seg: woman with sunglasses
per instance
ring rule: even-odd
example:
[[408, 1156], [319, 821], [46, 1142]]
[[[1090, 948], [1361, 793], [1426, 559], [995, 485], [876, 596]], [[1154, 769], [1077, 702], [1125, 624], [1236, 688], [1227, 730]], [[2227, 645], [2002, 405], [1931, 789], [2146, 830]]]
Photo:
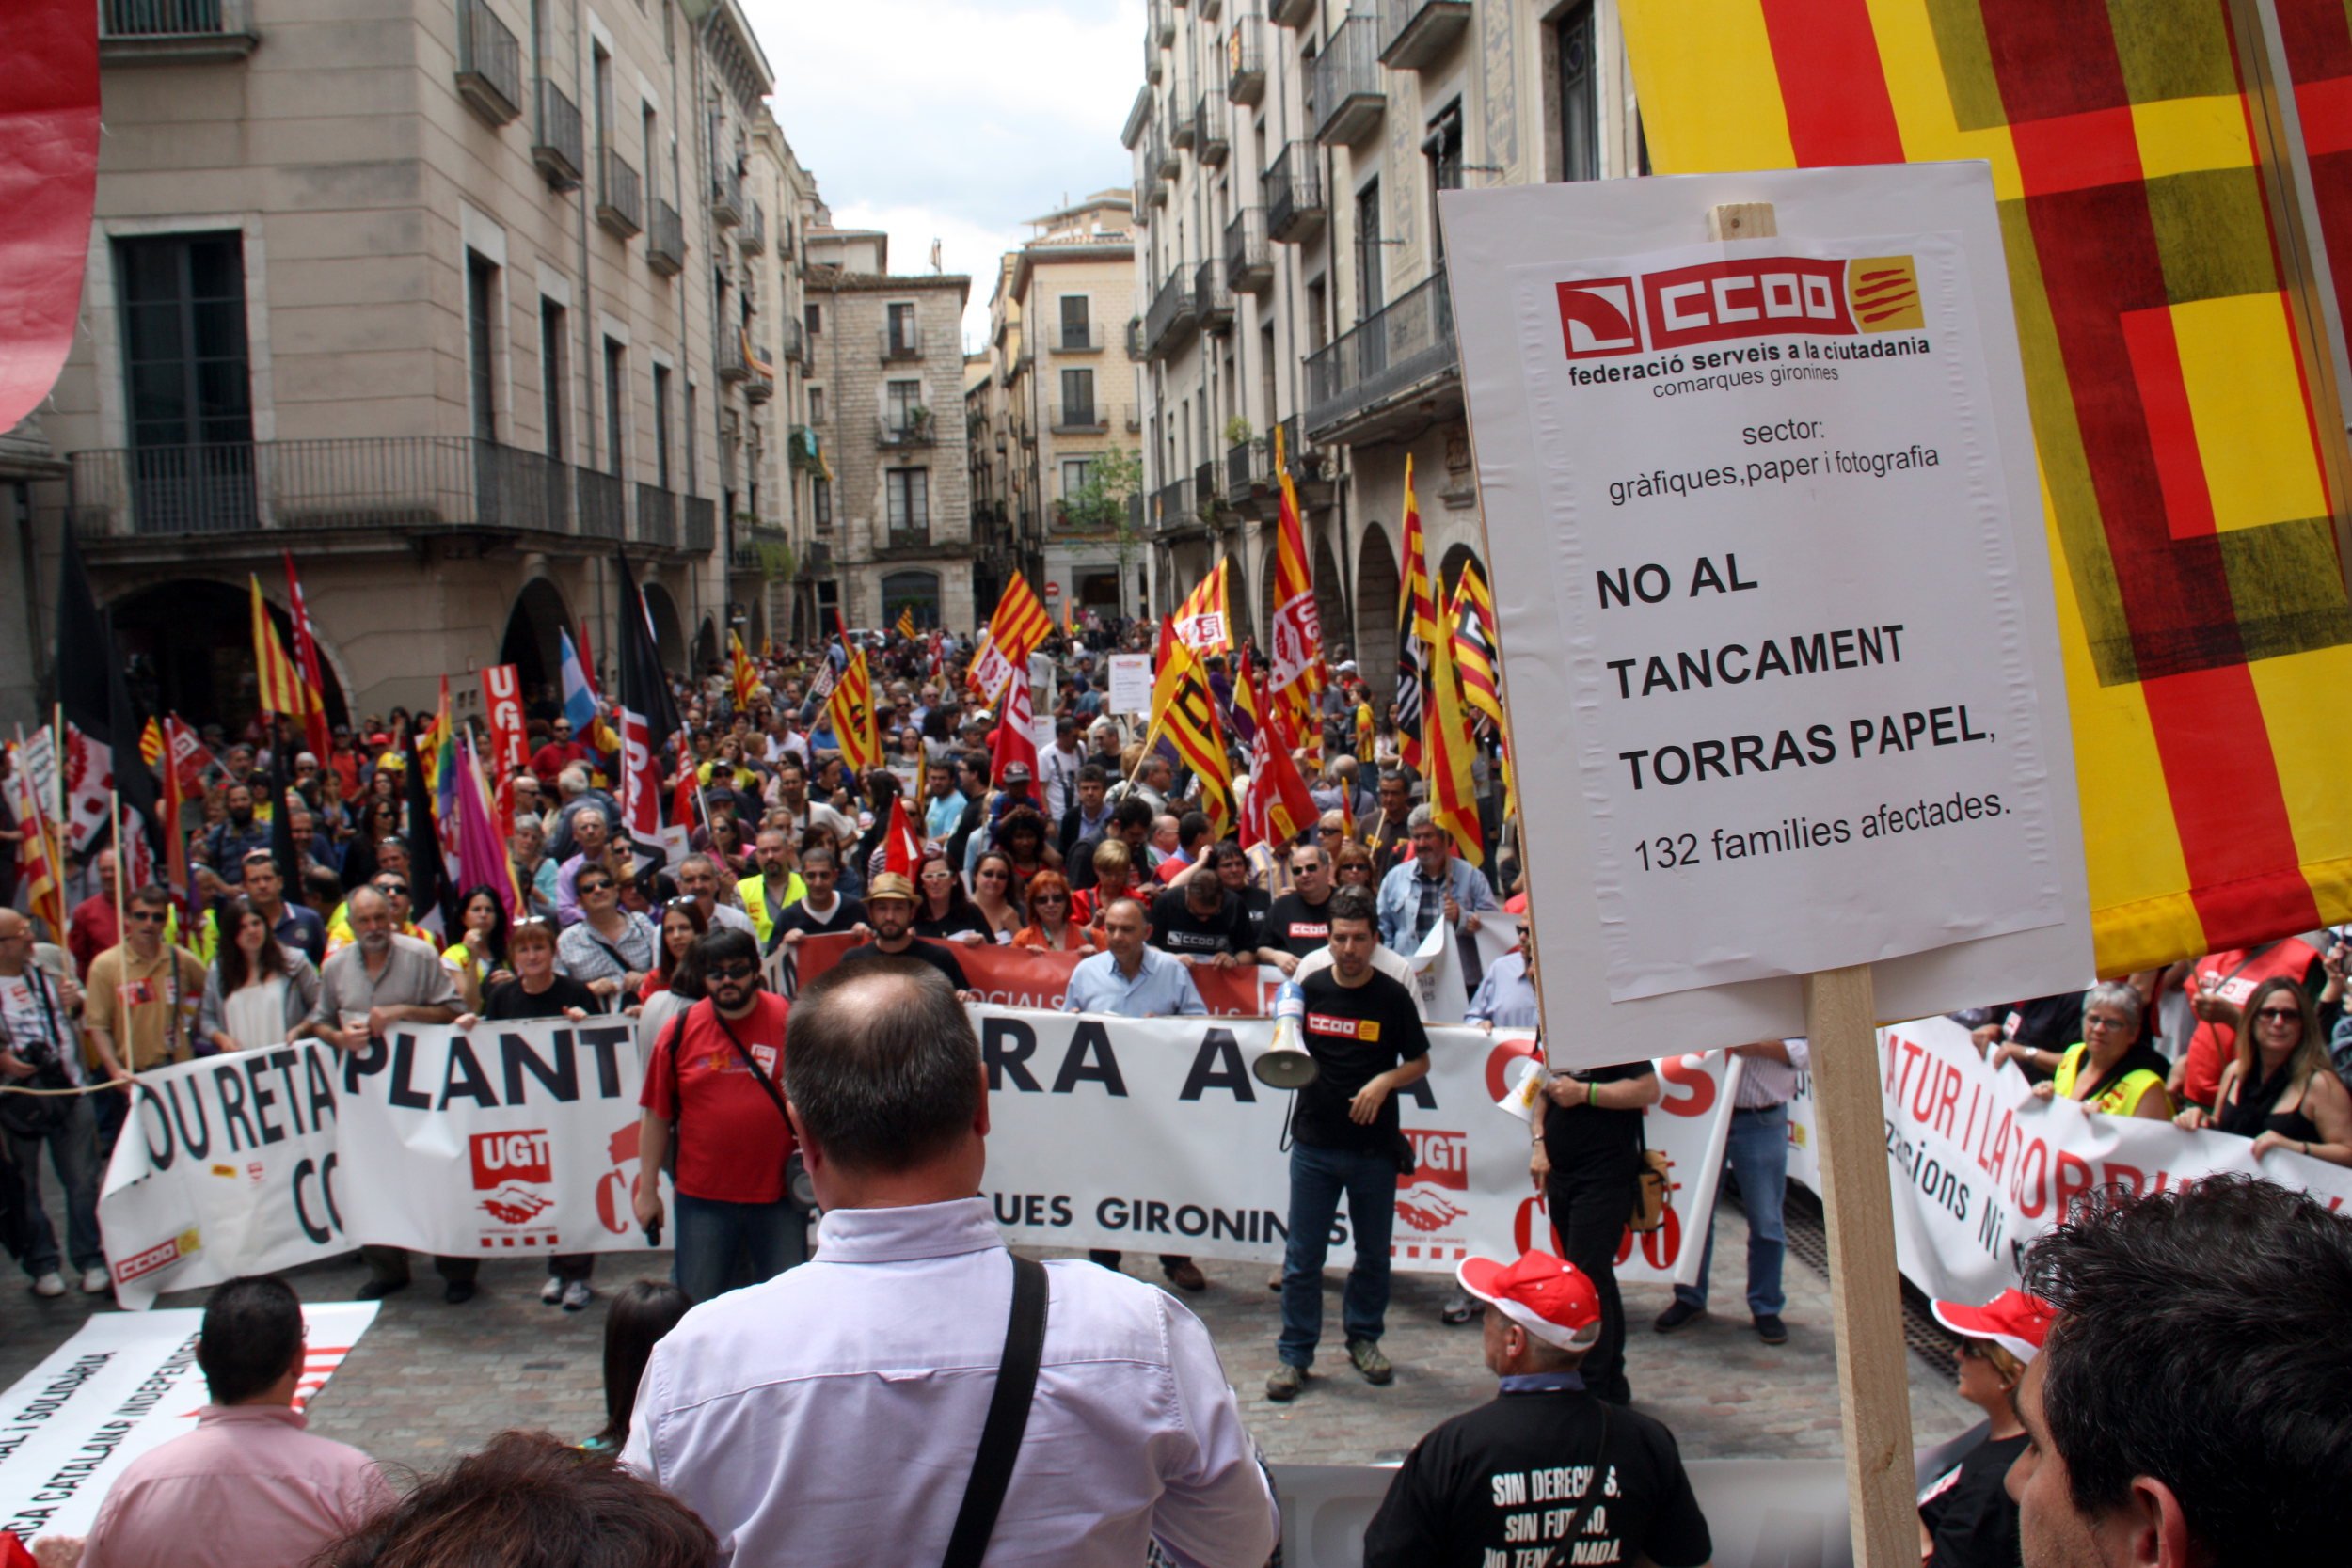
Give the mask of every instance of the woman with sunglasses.
[[974, 910], [962, 883], [941, 852], [935, 849], [927, 852], [918, 867], [916, 877], [917, 899], [914, 934], [917, 937], [960, 941], [975, 944], [993, 939], [993, 932]]
[[1371, 891], [1376, 891], [1378, 876], [1372, 854], [1361, 843], [1351, 841], [1340, 845], [1333, 854], [1334, 887], [1357, 886]]
[[2207, 1128], [2251, 1138], [2256, 1160], [2280, 1148], [2341, 1165], [2352, 1166], [2352, 1093], [2334, 1073], [2310, 994], [2292, 977], [2277, 976], [2260, 983], [2244, 1006], [2233, 1061], [2223, 1069], [2211, 1116], [2191, 1105], [2176, 1120], [2186, 1129]]
[[2052, 1071], [2051, 1080], [2032, 1086], [2036, 1098], [2065, 1097], [2101, 1114], [2154, 1120], [2169, 1119], [2173, 1109], [2164, 1083], [2169, 1065], [2143, 1037], [2141, 1026], [2145, 1003], [2138, 990], [2125, 982], [2110, 981], [2092, 986], [2083, 998], [2084, 1040], [2058, 1053], [2009, 1044], [2002, 1051], [2025, 1063]]
[[606, 1011], [633, 1005], [634, 993], [657, 962], [658, 937], [651, 921], [620, 906], [620, 885], [612, 872], [601, 864], [587, 864], [579, 871], [575, 885], [582, 913], [581, 920], [564, 930], [558, 941], [558, 955], [563, 972], [586, 985]]
[[1009, 942], [1026, 919], [1014, 895], [1014, 866], [1010, 856], [999, 848], [984, 851], [975, 865], [971, 903], [973, 911], [984, 924], [989, 940], [998, 943]]
[[1011, 938], [1013, 946], [1031, 952], [1065, 951], [1088, 956], [1098, 950], [1090, 940], [1089, 927], [1073, 917], [1073, 895], [1065, 878], [1057, 871], [1041, 870], [1031, 879], [1028, 891], [1029, 923]]
[[1930, 1304], [1937, 1321], [1963, 1337], [1955, 1354], [1958, 1393], [1985, 1413], [1985, 1425], [1960, 1439], [1958, 1452], [1929, 1467], [1917, 1503], [1922, 1568], [2011, 1568], [2020, 1560], [2019, 1511], [2004, 1487], [2007, 1472], [2026, 1445], [2026, 1431], [2015, 1411], [2013, 1395], [2026, 1366], [2040, 1352], [2052, 1318], [2047, 1307], [2034, 1298], [2011, 1289], [1980, 1307], [1938, 1300]]

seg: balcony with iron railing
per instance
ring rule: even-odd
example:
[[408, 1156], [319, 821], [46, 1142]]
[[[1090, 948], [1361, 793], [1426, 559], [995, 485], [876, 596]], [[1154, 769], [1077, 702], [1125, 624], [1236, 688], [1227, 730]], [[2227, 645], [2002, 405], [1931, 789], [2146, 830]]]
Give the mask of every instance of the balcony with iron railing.
[[[1155, 123], [1148, 144], [1149, 157], [1146, 169], [1160, 180], [1173, 182], [1181, 172], [1182, 163], [1175, 150], [1163, 135], [1159, 128]], [[1155, 196], [1155, 201], [1163, 198]]]
[[1422, 71], [1440, 62], [1468, 31], [1473, 17], [1471, 0], [1380, 0], [1380, 61], [1391, 69]]
[[1239, 210], [1226, 227], [1224, 251], [1226, 279], [1231, 289], [1257, 293], [1271, 285], [1273, 273], [1265, 214], [1262, 208], [1250, 206]]
[[1168, 202], [1172, 188], [1170, 181], [1163, 177], [1148, 166], [1145, 184], [1143, 188], [1146, 207], [1138, 210], [1144, 212], [1147, 227], [1149, 222], [1148, 207], [1164, 206]]
[[1162, 486], [1151, 493], [1147, 510], [1150, 527], [1155, 531], [1165, 531], [1183, 527], [1199, 522], [1193, 500], [1193, 481], [1183, 478]]
[[1362, 416], [1438, 378], [1458, 378], [1460, 371], [1445, 273], [1441, 269], [1306, 360], [1306, 430], [1319, 442]]
[[1198, 123], [1188, 106], [1193, 101], [1187, 72], [1180, 71], [1170, 87], [1168, 101], [1168, 111], [1169, 119], [1168, 137], [1171, 147], [1179, 150], [1195, 150]]
[[1088, 355], [1100, 353], [1105, 345], [1089, 320], [1084, 323], [1063, 323], [1056, 330], [1053, 352], [1062, 355]]
[[637, 169], [608, 147], [599, 152], [600, 173], [596, 216], [599, 225], [621, 239], [635, 237], [643, 229], [642, 193]]
[[734, 226], [741, 222], [746, 206], [741, 175], [731, 157], [720, 156], [715, 158], [711, 184], [710, 214], [714, 222], [722, 226]]
[[[791, 540], [785, 530], [755, 522], [746, 527], [739, 527], [734, 534], [730, 553], [731, 565], [738, 572], [766, 572], [779, 568], [791, 561]], [[693, 531], [692, 500], [689, 500], [688, 531], [690, 539]]]
[[1223, 463], [1223, 497], [1228, 506], [1238, 507], [1253, 501], [1271, 483], [1269, 446], [1263, 439], [1256, 439], [1229, 445]]
[[99, 0], [97, 20], [99, 58], [102, 64], [202, 63], [240, 59], [251, 54], [260, 41], [252, 24], [250, 0]]
[[1151, 24], [1151, 37], [1160, 45], [1173, 45], [1176, 40], [1176, 27], [1171, 0], [1148, 0]]
[[531, 153], [537, 167], [552, 189], [566, 192], [579, 188], [584, 176], [585, 161], [582, 117], [577, 105], [551, 81], [542, 78], [538, 84], [538, 107], [537, 123]]
[[748, 403], [761, 404], [771, 400], [775, 389], [775, 356], [766, 345], [752, 345], [746, 358], [749, 374], [743, 384], [743, 395]]
[[750, 206], [745, 222], [741, 225], [737, 237], [738, 248], [745, 255], [761, 255], [767, 248], [765, 213], [761, 204], [754, 200]]
[[681, 215], [669, 202], [657, 198], [652, 202], [651, 220], [647, 239], [646, 257], [648, 267], [665, 277], [674, 277], [683, 269], [686, 248]]
[[805, 365], [806, 360], [806, 338], [804, 326], [801, 321], [788, 318], [781, 318], [774, 324], [778, 334], [778, 350], [781, 362]]
[[1316, 148], [1312, 143], [1295, 141], [1287, 144], [1263, 177], [1262, 186], [1265, 200], [1268, 233], [1273, 240], [1290, 243], [1308, 243], [1319, 235], [1327, 222], [1328, 212], [1322, 187], [1320, 165]]
[[787, 454], [788, 466], [794, 470], [823, 476], [823, 465], [820, 437], [818, 432], [806, 425], [794, 425], [789, 428], [787, 438]]
[[635, 486], [636, 514], [633, 542], [640, 545], [673, 549], [677, 544], [675, 497], [671, 491], [640, 482]]
[[1195, 269], [1193, 290], [1197, 316], [1203, 330], [1213, 332], [1228, 331], [1233, 325], [1235, 310], [1232, 295], [1227, 284], [1224, 259], [1220, 256], [1206, 259]]
[[1276, 25], [1295, 29], [1303, 28], [1313, 20], [1317, 7], [1317, 0], [1269, 0], [1268, 17]]
[[886, 322], [879, 330], [880, 356], [886, 361], [920, 359], [926, 353], [920, 325], [911, 324], [902, 327]]
[[679, 499], [683, 514], [680, 546], [689, 554], [706, 554], [715, 549], [717, 545], [716, 504], [712, 498], [686, 496]]
[[1263, 100], [1266, 84], [1262, 19], [1254, 13], [1238, 14], [1223, 43], [1227, 69], [1225, 92], [1230, 103], [1254, 106]]
[[1212, 459], [1197, 465], [1192, 479], [1192, 493], [1200, 520], [1206, 521], [1222, 508], [1221, 485], [1216, 460]]
[[1231, 150], [1228, 103], [1223, 97], [1204, 92], [1196, 102], [1193, 113], [1195, 155], [1204, 166], [1222, 166], [1228, 159]]
[[1353, 14], [1331, 33], [1314, 62], [1308, 95], [1308, 122], [1315, 126], [1315, 140], [1329, 146], [1354, 146], [1377, 127], [1386, 110], [1386, 88], [1378, 57], [1379, 42], [1375, 19]]
[[1049, 427], [1055, 435], [1102, 435], [1109, 431], [1113, 405], [1100, 402], [1089, 402], [1082, 404], [1055, 403], [1049, 405]]
[[1147, 312], [1145, 337], [1147, 355], [1153, 359], [1166, 359], [1198, 326], [1189, 277], [1180, 268], [1167, 277], [1155, 294]]
[[740, 329], [723, 324], [717, 331], [714, 351], [715, 373], [722, 384], [734, 385], [747, 380], [752, 373]]
[[485, 122], [495, 127], [505, 125], [521, 116], [524, 99], [520, 41], [484, 0], [457, 0], [458, 40], [456, 84], [461, 97]]
[[876, 445], [885, 449], [929, 448], [936, 442], [935, 423], [930, 408], [919, 405], [914, 405], [899, 410], [887, 410], [878, 417]]
[[[150, 545], [259, 534], [413, 535], [437, 533], [535, 534], [586, 540], [623, 539], [628, 507], [619, 480], [523, 449], [462, 436], [396, 436], [296, 440], [87, 451], [71, 454], [69, 514], [77, 537], [96, 546]], [[669, 492], [639, 485], [639, 508], [665, 506]]]
[[894, 524], [888, 527], [884, 538], [884, 549], [911, 552], [928, 550], [931, 545], [931, 532], [926, 521], [905, 524]]

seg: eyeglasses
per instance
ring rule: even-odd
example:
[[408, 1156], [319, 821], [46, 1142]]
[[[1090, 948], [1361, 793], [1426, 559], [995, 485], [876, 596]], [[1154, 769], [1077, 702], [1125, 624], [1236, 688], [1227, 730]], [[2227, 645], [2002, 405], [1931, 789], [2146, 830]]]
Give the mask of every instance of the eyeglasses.
[[616, 884], [608, 879], [593, 881], [576, 881], [576, 890], [583, 895], [612, 890]]
[[2273, 1022], [2281, 1022], [2290, 1021], [2300, 1022], [2302, 1015], [2298, 1009], [2266, 1007], [2259, 1010], [2257, 1017], [2263, 1021]]
[[408, 883], [389, 881], [380, 881], [373, 884], [377, 892], [389, 895], [396, 894], [405, 895], [411, 891]]
[[1057, 893], [1042, 892], [1032, 895], [1032, 902], [1036, 904], [1066, 904], [1070, 902], [1069, 895]]
[[142, 925], [162, 925], [167, 917], [163, 912], [132, 911], [128, 911], [125, 918], [132, 923]]
[[706, 970], [706, 974], [709, 978], [721, 980], [738, 980], [750, 977], [757, 973], [758, 965], [753, 960], [739, 959], [728, 963], [712, 965]]
[[2121, 1018], [2103, 1015], [2085, 1015], [2084, 1025], [2086, 1029], [2106, 1029], [2122, 1031], [2133, 1027], [2132, 1023]]

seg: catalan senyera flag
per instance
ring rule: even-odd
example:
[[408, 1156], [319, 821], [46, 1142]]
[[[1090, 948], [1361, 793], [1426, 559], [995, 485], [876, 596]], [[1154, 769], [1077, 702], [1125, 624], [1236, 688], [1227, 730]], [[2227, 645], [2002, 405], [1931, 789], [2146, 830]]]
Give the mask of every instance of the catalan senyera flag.
[[1515, 771], [1508, 725], [1502, 700], [1494, 653], [1495, 625], [1490, 594], [1475, 562], [1465, 562], [1447, 614], [1453, 653], [1464, 700], [1470, 708], [1489, 719], [1495, 726], [1504, 787], [1503, 814], [1515, 816], [1518, 808]]
[[[2347, 458], [2326, 346], [2314, 341], [2274, 215], [2295, 194], [2264, 175], [2288, 166], [2221, 5], [2109, 6], [2086, 0], [1620, 0], [1652, 163], [1672, 173], [1955, 159], [1988, 159], [2001, 211], [2045, 504], [2079, 775], [2097, 970], [2110, 975], [2254, 943], [2352, 915], [2352, 794], [2344, 787], [2341, 711], [2352, 680], [2352, 611], [2337, 555]], [[2280, 12], [2332, 31], [2342, 61], [2309, 77], [2352, 76], [2352, 39], [2340, 8], [2283, 0]], [[2340, 111], [2328, 136], [2352, 136]]]
[[23, 836], [18, 858], [20, 877], [25, 888], [27, 911], [46, 923], [46, 940], [62, 942], [68, 928], [63, 845], [52, 816], [52, 803], [40, 800], [27, 767], [13, 766], [7, 780], [0, 782]]
[[1152, 723], [1144, 741], [1147, 752], [1160, 736], [1166, 735], [1202, 786], [1200, 808], [1208, 816], [1218, 838], [1231, 832], [1235, 823], [1231, 767], [1205, 668], [1180, 638], [1164, 637], [1164, 650], [1154, 680]]
[[1202, 659], [1232, 652], [1229, 575], [1230, 560], [1220, 560], [1216, 568], [1196, 586], [1175, 613], [1172, 622], [1174, 634]]
[[1050, 616], [1023, 576], [1015, 574], [991, 614], [970, 665], [967, 681], [990, 704], [997, 700], [1014, 664], [1024, 664], [1053, 629]]
[[288, 655], [273, 623], [256, 576], [250, 576], [251, 632], [258, 679], [258, 705], [265, 711], [301, 721], [308, 710], [308, 701], [300, 673]]
[[898, 636], [911, 641], [916, 637], [917, 631], [913, 610], [911, 605], [905, 605], [901, 610], [893, 627]]
[[281, 551], [288, 587], [289, 618], [293, 635], [293, 657], [304, 683], [307, 708], [303, 720], [306, 743], [324, 767], [332, 754], [332, 738], [326, 712], [323, 672], [314, 628], [290, 551]]
[[1439, 637], [1426, 563], [1425, 545], [1414, 483], [1412, 454], [1406, 453], [1404, 490], [1396, 700], [1400, 753], [1407, 766], [1419, 769], [1424, 763], [1425, 672], [1430, 651]]
[[851, 649], [847, 662], [827, 701], [826, 711], [843, 759], [853, 773], [862, 776], [881, 765], [882, 752], [864, 648]]
[[1320, 691], [1322, 643], [1319, 616], [1305, 544], [1302, 516], [1286, 457], [1282, 429], [1276, 427], [1274, 455], [1279, 491], [1275, 587], [1269, 619], [1269, 693], [1286, 705], [1295, 730], [1312, 751], [1318, 744], [1320, 729], [1314, 721], [1312, 700]]
[[1438, 824], [1446, 829], [1459, 856], [1475, 866], [1483, 863], [1483, 832], [1472, 768], [1474, 746], [1470, 711], [1462, 699], [1455, 665], [1454, 638], [1447, 636], [1434, 638], [1430, 651], [1429, 686], [1424, 741], [1429, 802]]
[[759, 683], [758, 673], [741, 641], [739, 634], [729, 630], [730, 673], [733, 700], [738, 712], [748, 710]]

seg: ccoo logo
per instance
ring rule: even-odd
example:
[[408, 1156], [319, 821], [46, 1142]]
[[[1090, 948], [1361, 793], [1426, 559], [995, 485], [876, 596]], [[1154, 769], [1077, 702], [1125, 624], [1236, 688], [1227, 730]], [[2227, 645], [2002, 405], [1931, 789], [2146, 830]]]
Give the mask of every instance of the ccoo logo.
[[1629, 276], [1558, 283], [1556, 287], [1566, 358], [1573, 359], [1638, 353], [1643, 349], [1633, 278]]

